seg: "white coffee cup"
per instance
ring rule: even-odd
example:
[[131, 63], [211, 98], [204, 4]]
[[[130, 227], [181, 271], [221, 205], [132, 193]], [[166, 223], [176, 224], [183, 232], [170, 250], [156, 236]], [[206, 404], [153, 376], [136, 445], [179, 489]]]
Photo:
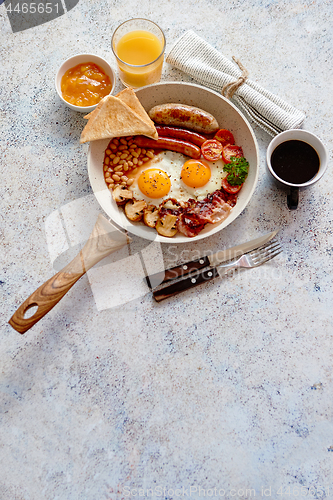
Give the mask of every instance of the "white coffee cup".
[[[266, 159], [268, 168], [272, 176], [280, 183], [284, 186], [290, 186], [290, 193], [287, 197], [287, 204], [289, 209], [296, 209], [298, 205], [298, 197], [300, 189], [309, 187], [320, 179], [325, 172], [328, 162], [328, 154], [326, 148], [320, 139], [315, 135], [307, 131], [300, 129], [290, 129], [279, 134], [273, 138], [267, 149]], [[319, 158], [319, 169], [315, 176], [309, 180], [309, 181], [297, 184], [286, 181], [278, 176], [272, 167], [271, 160], [274, 150], [281, 144], [287, 141], [292, 141], [290, 140], [302, 141], [311, 146], [316, 152]]]

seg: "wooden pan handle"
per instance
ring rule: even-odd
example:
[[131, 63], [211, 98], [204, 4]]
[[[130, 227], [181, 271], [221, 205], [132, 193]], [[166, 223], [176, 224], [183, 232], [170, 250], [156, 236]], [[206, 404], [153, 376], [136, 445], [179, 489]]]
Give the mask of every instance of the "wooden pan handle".
[[[25, 300], [13, 315], [9, 321], [9, 324], [17, 331], [22, 334], [24, 333], [33, 326], [57, 304], [60, 300], [84, 273], [74, 274], [61, 271], [47, 281], [31, 294], [29, 298]], [[37, 311], [30, 317], [25, 317], [25, 315], [29, 309], [36, 306], [38, 307]]]
[[[88, 240], [80, 252], [69, 264], [38, 288], [17, 310], [9, 321], [9, 324], [17, 331], [22, 334], [33, 326], [46, 314], [53, 308], [68, 291], [85, 273], [101, 260], [130, 242], [131, 240], [126, 234], [121, 232], [100, 214], [97, 219], [96, 223]], [[31, 317], [25, 317], [28, 310], [36, 305], [38, 308]]]

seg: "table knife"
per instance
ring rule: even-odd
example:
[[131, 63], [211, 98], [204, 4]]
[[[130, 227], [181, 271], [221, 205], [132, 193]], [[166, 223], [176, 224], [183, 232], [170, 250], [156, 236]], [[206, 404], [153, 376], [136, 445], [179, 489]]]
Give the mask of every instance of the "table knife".
[[[162, 284], [185, 276], [195, 271], [209, 267], [214, 268], [218, 265], [229, 260], [237, 257], [244, 253], [248, 252], [257, 248], [271, 240], [277, 234], [278, 230], [266, 234], [253, 240], [240, 244], [228, 249], [219, 251], [212, 255], [204, 256], [200, 258], [165, 270], [151, 275], [146, 276], [146, 280], [150, 288], [153, 289]], [[212, 270], [208, 270], [207, 272], [212, 272]]]

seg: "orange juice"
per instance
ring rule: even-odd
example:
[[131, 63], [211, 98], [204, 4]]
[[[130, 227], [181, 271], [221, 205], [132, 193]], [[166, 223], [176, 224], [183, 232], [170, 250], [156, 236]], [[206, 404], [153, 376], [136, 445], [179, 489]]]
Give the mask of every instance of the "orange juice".
[[150, 32], [142, 30], [134, 30], [121, 37], [115, 48], [116, 54], [118, 58], [118, 64], [120, 72], [120, 77], [124, 84], [133, 87], [139, 87], [153, 83], [158, 82], [160, 79], [162, 69], [164, 48], [161, 42], [157, 36]]
[[116, 49], [118, 57], [125, 62], [132, 65], [144, 65], [152, 62], [160, 56], [162, 50], [162, 46], [160, 41], [157, 36], [149, 32], [141, 30], [137, 30], [128, 33], [121, 38], [118, 43]]

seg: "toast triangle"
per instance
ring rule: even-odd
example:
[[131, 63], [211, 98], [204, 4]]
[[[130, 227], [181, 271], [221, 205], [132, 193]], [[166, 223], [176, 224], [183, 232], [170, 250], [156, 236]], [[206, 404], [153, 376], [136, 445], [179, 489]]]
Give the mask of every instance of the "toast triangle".
[[[154, 122], [150, 118], [148, 114], [140, 102], [132, 88], [127, 88], [115, 95], [124, 102], [128, 106], [144, 121], [149, 125], [154, 128], [155, 128]], [[158, 138], [158, 135], [156, 131], [156, 138]]]
[[153, 123], [149, 118], [149, 122], [145, 121], [124, 102], [116, 96], [108, 96], [102, 100], [100, 107], [99, 104], [90, 115], [88, 122], [81, 133], [80, 143], [83, 143], [95, 140], [116, 137], [139, 135], [145, 135], [152, 138], [158, 138], [157, 133]]

